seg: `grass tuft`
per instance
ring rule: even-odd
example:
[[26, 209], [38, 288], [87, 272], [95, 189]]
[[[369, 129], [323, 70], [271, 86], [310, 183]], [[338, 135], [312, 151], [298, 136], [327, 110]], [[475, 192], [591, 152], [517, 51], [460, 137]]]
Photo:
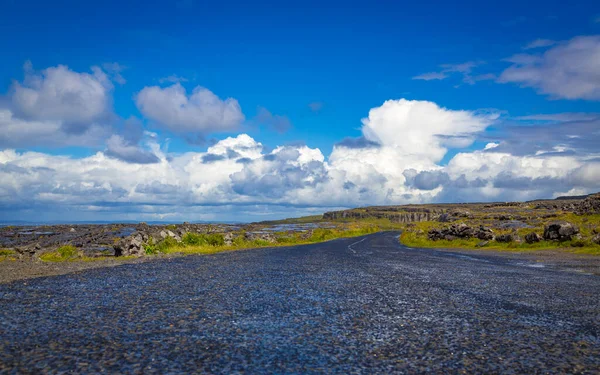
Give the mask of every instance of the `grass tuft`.
[[83, 257], [78, 248], [71, 245], [65, 245], [60, 247], [56, 251], [43, 254], [39, 257], [44, 261], [55, 262], [69, 261], [76, 260]]
[[0, 249], [0, 261], [9, 260], [16, 260], [18, 257], [17, 253], [13, 250], [9, 249]]

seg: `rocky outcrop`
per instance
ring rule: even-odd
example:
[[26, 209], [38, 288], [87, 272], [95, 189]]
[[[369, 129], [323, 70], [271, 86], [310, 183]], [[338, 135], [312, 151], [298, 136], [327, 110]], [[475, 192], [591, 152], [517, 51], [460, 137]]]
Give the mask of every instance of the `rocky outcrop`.
[[142, 256], [146, 255], [145, 249], [143, 245], [149, 239], [147, 235], [138, 232], [120, 240], [113, 246], [115, 251], [115, 256]]
[[249, 241], [253, 241], [257, 240], [264, 241], [271, 243], [272, 243], [276, 242], [276, 238], [271, 233], [263, 232], [246, 232], [244, 235], [246, 240]]
[[439, 222], [450, 222], [466, 218], [473, 218], [473, 214], [470, 211], [466, 210], [459, 209], [455, 209], [445, 213], [443, 213], [437, 216], [436, 220]]
[[428, 237], [431, 240], [452, 240], [460, 238], [477, 238], [484, 241], [489, 241], [495, 238], [493, 230], [492, 230], [481, 225], [478, 229], [474, 229], [464, 223], [457, 223], [445, 228], [434, 228], [429, 230]]
[[595, 214], [600, 214], [600, 194], [595, 194], [589, 196], [576, 204], [575, 207], [575, 212], [580, 215]]
[[579, 231], [578, 227], [571, 223], [564, 221], [555, 221], [545, 226], [544, 230], [543, 239], [548, 240], [567, 241], [572, 239], [578, 235]]
[[234, 238], [234, 234], [231, 232], [229, 232], [224, 235], [224, 244], [227, 246], [231, 246], [233, 243]]
[[473, 229], [469, 226], [463, 223], [458, 224], [453, 224], [449, 227], [444, 228], [440, 229], [436, 228], [433, 228], [428, 231], [428, 238], [433, 241], [440, 240], [453, 240], [459, 238], [471, 238], [474, 234]]
[[36, 243], [28, 246], [16, 247], [14, 248], [15, 252], [19, 255], [20, 258], [32, 258], [39, 254], [42, 250], [42, 246], [38, 243]]
[[480, 227], [475, 233], [475, 237], [481, 240], [490, 241], [488, 240], [493, 240], [495, 237], [493, 230], [489, 228], [483, 227], [485, 226], [480, 226]]
[[600, 245], [600, 234], [597, 234], [593, 236], [591, 240], [594, 243], [598, 245]]
[[451, 222], [455, 220], [457, 220], [448, 213], [444, 213], [440, 215], [439, 215], [436, 220], [439, 222], [443, 222], [443, 223], [447, 222]]
[[176, 233], [169, 229], [155, 228], [148, 226], [143, 226], [138, 228], [138, 230], [129, 236], [123, 238], [113, 245], [115, 252], [115, 256], [142, 256], [146, 255], [146, 251], [144, 245], [155, 244], [168, 238], [171, 238], [180, 243], [184, 234], [183, 229], [178, 229]]
[[436, 219], [443, 210], [417, 209], [408, 207], [404, 208], [384, 207], [380, 208], [374, 207], [374, 208], [355, 210], [348, 210], [327, 212], [323, 214], [323, 219], [327, 220], [346, 219], [362, 219], [371, 218], [380, 219], [384, 218], [388, 219], [392, 222], [399, 223], [405, 223], [429, 221]]
[[542, 237], [538, 234], [534, 232], [532, 232], [525, 235], [525, 241], [529, 244], [530, 244], [542, 241]]
[[158, 235], [159, 238], [161, 239], [165, 239], [168, 237], [174, 238], [177, 242], [181, 242], [183, 233], [180, 235], [175, 233], [170, 230], [161, 230]]
[[471, 218], [474, 216], [473, 215], [470, 211], [466, 210], [458, 209], [453, 209], [455, 210], [451, 210], [449, 213], [452, 217], [461, 218]]
[[495, 240], [497, 241], [495, 242], [507, 243], [512, 242], [516, 239], [515, 238], [512, 234], [503, 234], [496, 236]]

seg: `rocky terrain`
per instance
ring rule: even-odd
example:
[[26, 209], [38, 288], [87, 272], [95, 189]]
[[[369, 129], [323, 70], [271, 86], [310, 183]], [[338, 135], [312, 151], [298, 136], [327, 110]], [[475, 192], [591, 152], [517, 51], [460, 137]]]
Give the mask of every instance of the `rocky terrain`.
[[458, 244], [457, 240], [466, 247], [470, 245], [481, 247], [492, 245], [538, 244], [553, 247], [570, 242], [566, 245], [578, 247], [600, 246], [600, 193], [581, 197], [563, 197], [552, 200], [539, 200], [523, 202], [482, 203], [460, 204], [438, 204], [370, 207], [324, 213], [324, 218], [331, 220], [379, 220], [384, 219], [393, 222], [406, 224], [405, 237], [409, 244], [427, 246], [438, 241], [445, 245]]
[[523, 202], [466, 203], [446, 204], [433, 204], [390, 206], [377, 206], [338, 211], [327, 212], [322, 215], [325, 220], [354, 219], [388, 219], [393, 222], [406, 223], [429, 221], [438, 221], [443, 222], [472, 217], [476, 215], [483, 215], [498, 220], [546, 219], [553, 217], [558, 213], [567, 212], [573, 212], [581, 215], [588, 214], [600, 214], [600, 193], [579, 197], [562, 197], [551, 200], [538, 200]]
[[[418, 247], [503, 249], [508, 248], [524, 249], [572, 247], [587, 249], [589, 255], [600, 254], [600, 193], [589, 196], [518, 202], [459, 204], [436, 204], [370, 207], [324, 213], [322, 218], [316, 217], [239, 225], [186, 223], [165, 225], [131, 224], [26, 226], [10, 226], [0, 227], [0, 264], [6, 265], [7, 261], [20, 261], [19, 265], [13, 264], [10, 269], [17, 273], [27, 269], [30, 265], [20, 265], [24, 263], [41, 265], [45, 255], [56, 253], [67, 246], [78, 254], [75, 260], [94, 260], [99, 264], [120, 258], [142, 257], [153, 253], [153, 249], [160, 244], [178, 245], [185, 241], [186, 236], [201, 236], [203, 240], [214, 241], [220, 249], [257, 247], [272, 244], [282, 244], [281, 237], [290, 236], [295, 240], [289, 243], [302, 243], [324, 228], [338, 228], [356, 223], [371, 223], [380, 229], [403, 229], [402, 241], [409, 246]], [[28, 274], [37, 275], [39, 270], [53, 267], [40, 266]]]
[[30, 226], [12, 226], [0, 227], [0, 250], [21, 260], [34, 259], [46, 253], [54, 251], [62, 246], [69, 245], [78, 249], [82, 256], [90, 258], [130, 256], [141, 256], [146, 255], [146, 246], [170, 240], [180, 243], [186, 234], [216, 235], [223, 239], [223, 245], [227, 246], [232, 244], [237, 238], [242, 238], [247, 241], [259, 240], [267, 243], [276, 243], [276, 233], [299, 233], [301, 237], [309, 237], [315, 228], [332, 227], [326, 222], [321, 223], [266, 225], [255, 223], [241, 225], [219, 224], [193, 224], [189, 223], [162, 225], [149, 225], [145, 223], [133, 224], [103, 224]]

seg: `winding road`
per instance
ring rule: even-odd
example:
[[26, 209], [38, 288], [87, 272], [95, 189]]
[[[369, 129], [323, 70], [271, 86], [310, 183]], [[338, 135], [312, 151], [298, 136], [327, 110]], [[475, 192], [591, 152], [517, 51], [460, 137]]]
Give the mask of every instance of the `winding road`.
[[507, 374], [600, 373], [600, 277], [554, 270], [505, 258], [406, 248], [397, 242], [398, 233], [388, 232], [297, 247], [260, 249], [158, 260], [0, 285], [0, 374], [79, 373], [227, 373], [324, 373], [502, 373]]

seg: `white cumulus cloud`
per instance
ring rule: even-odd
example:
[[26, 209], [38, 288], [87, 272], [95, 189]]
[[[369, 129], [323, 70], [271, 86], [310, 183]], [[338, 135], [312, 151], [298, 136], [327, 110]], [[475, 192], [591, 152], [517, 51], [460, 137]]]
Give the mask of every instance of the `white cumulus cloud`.
[[197, 86], [189, 96], [184, 88], [179, 82], [171, 86], [164, 88], [158, 86], [146, 87], [139, 92], [135, 98], [137, 106], [144, 116], [154, 121], [159, 125], [177, 133], [205, 133], [215, 131], [228, 131], [235, 130], [245, 119], [237, 99], [229, 98], [222, 100], [210, 90]]
[[92, 123], [105, 119], [112, 109], [112, 98], [110, 92], [113, 86], [104, 72], [99, 67], [92, 67], [93, 73], [78, 73], [71, 70], [65, 65], [44, 69], [39, 75], [32, 71], [30, 67], [26, 66], [26, 74], [23, 82], [17, 82], [13, 83], [11, 99], [13, 104], [12, 109], [17, 117], [34, 120], [57, 121], [76, 127], [85, 127]]
[[99, 67], [91, 67], [92, 73], [76, 72], [63, 65], [47, 68], [39, 72], [34, 71], [29, 61], [25, 66], [25, 76], [22, 82], [14, 81], [4, 102], [0, 107], [0, 147], [25, 147], [42, 145], [47, 147], [82, 146], [97, 146], [110, 132], [111, 124], [116, 116], [112, 113], [112, 93], [113, 85], [105, 73]]
[[[52, 208], [52, 212], [81, 212], [113, 218], [146, 218], [184, 220], [204, 218], [222, 219], [221, 213], [226, 211], [229, 219], [259, 219], [275, 211], [280, 216], [293, 216], [299, 213], [316, 213], [335, 208], [382, 204], [399, 204], [438, 201], [478, 201], [524, 199], [550, 197], [563, 192], [575, 191], [585, 193], [597, 190], [600, 177], [600, 155], [589, 152], [589, 144], [572, 143], [569, 147], [578, 152], [560, 151], [564, 139], [546, 139], [548, 153], [519, 155], [505, 150], [511, 135], [490, 143], [478, 150], [461, 150], [445, 165], [440, 163], [450, 147], [468, 147], [498, 115], [447, 109], [430, 102], [401, 100], [388, 101], [372, 109], [363, 121], [363, 138], [341, 141], [327, 159], [320, 149], [304, 145], [283, 145], [269, 151], [258, 141], [246, 134], [225, 138], [208, 147], [205, 152], [167, 153], [151, 134], [128, 137], [115, 135], [110, 137], [105, 151], [82, 158], [9, 150], [0, 151], [0, 204], [6, 212], [21, 214], [37, 207]], [[586, 131], [587, 127], [571, 129], [574, 135]]]
[[370, 110], [368, 117], [362, 120], [363, 124], [362, 132], [367, 139], [395, 149], [403, 156], [436, 162], [442, 159], [447, 151], [447, 146], [453, 144], [464, 148], [474, 141], [476, 134], [486, 129], [499, 116], [495, 114], [489, 114], [479, 115], [473, 112], [444, 109], [433, 102], [401, 100], [388, 100], [381, 106]]

